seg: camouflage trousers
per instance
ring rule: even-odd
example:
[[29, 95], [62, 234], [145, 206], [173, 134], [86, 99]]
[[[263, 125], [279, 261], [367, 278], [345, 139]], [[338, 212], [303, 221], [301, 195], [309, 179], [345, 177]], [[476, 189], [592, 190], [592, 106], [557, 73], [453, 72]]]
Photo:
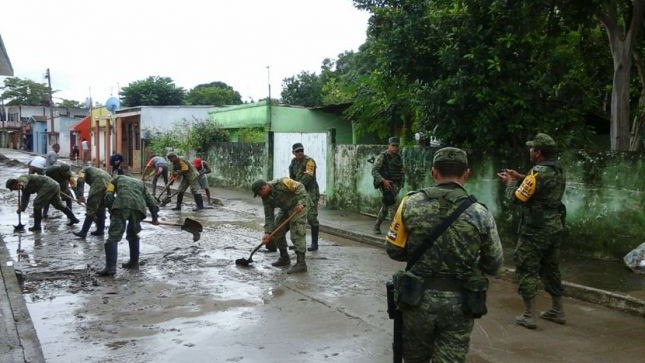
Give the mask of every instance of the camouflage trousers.
[[317, 193], [315, 194], [310, 193], [310, 202], [307, 215], [307, 221], [310, 226], [315, 227], [319, 226], [318, 213], [318, 206], [319, 196]]
[[534, 234], [521, 234], [514, 252], [513, 258], [516, 265], [516, 272], [518, 279], [518, 293], [523, 297], [530, 299], [534, 298], [537, 294], [538, 290], [538, 284], [541, 278], [545, 291], [554, 296], [562, 296], [564, 291], [561, 281], [561, 276], [559, 268], [559, 249], [561, 233], [536, 233]]
[[[378, 213], [376, 217], [380, 220], [386, 220], [388, 215], [392, 216], [393, 217], [396, 211], [397, 206], [398, 208], [398, 203], [395, 203], [389, 206], [388, 206], [383, 203], [382, 203]], [[396, 199], [401, 189], [401, 187], [398, 183], [393, 183], [392, 186], [392, 191]]]
[[113, 209], [110, 213], [110, 223], [108, 231], [108, 237], [106, 241], [106, 244], [114, 243], [115, 244], [119, 242], [122, 238], [124, 233], [126, 233], [126, 240], [134, 242], [139, 240], [138, 234], [141, 230], [140, 221], [141, 223], [142, 218], [139, 212], [129, 209]]
[[465, 362], [469, 347], [470, 337], [474, 323], [473, 319], [464, 315], [461, 309], [461, 296], [459, 292], [446, 291], [426, 290], [419, 306], [414, 308], [408, 308], [402, 311], [403, 323], [403, 355], [405, 363], [423, 362], [444, 363]]
[[[308, 206], [304, 206], [306, 207], [288, 223], [288, 229], [285, 228], [278, 232], [274, 238], [276, 246], [280, 249], [287, 248], [286, 234], [287, 230], [289, 231], [291, 240], [294, 246], [294, 250], [299, 253], [306, 253], [306, 225], [308, 213]], [[293, 213], [293, 209], [291, 209], [286, 213], [281, 209], [276, 217], [275, 222], [276, 228]]]
[[196, 194], [200, 194], [201, 189], [199, 185], [198, 178], [194, 178], [193, 180], [189, 180], [189, 178], [185, 176], [184, 176], [178, 188], [178, 194], [183, 194], [190, 186], [191, 194], [195, 195]]
[[47, 186], [38, 191], [36, 198], [34, 199], [33, 208], [41, 210], [50, 203], [53, 206], [58, 210], [66, 209], [62, 202], [60, 196], [60, 188], [57, 184], [51, 187]]

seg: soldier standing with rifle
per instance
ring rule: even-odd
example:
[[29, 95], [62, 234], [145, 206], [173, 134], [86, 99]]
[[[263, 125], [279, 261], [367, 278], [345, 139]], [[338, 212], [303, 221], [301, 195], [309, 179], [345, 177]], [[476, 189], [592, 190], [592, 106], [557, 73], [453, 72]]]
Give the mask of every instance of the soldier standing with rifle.
[[311, 199], [311, 203], [308, 212], [307, 220], [311, 228], [311, 246], [306, 250], [311, 251], [318, 251], [319, 224], [318, 217], [318, 202], [320, 197], [319, 188], [316, 178], [316, 163], [314, 159], [304, 154], [304, 148], [302, 143], [295, 143], [292, 147], [292, 151], [294, 155], [289, 167], [289, 177], [303, 184]]
[[405, 177], [403, 164], [403, 160], [399, 152], [400, 139], [397, 137], [390, 137], [388, 141], [388, 149], [377, 156], [372, 168], [372, 172], [374, 187], [380, 190], [383, 196], [381, 206], [374, 227], [374, 234], [381, 234], [380, 227], [383, 221], [387, 218], [388, 214], [393, 215], [396, 202], [396, 197], [405, 184]]
[[[470, 174], [466, 152], [458, 148], [447, 147], [439, 150], [434, 154], [432, 172], [436, 186], [406, 194], [399, 206], [386, 238], [386, 250], [391, 259], [407, 262], [406, 270], [394, 274], [394, 286], [396, 302], [401, 315], [404, 334], [402, 355], [406, 362], [465, 362], [474, 320], [486, 313], [485, 298], [488, 282], [482, 273], [495, 274], [503, 263], [502, 248], [493, 216], [483, 205], [476, 202], [463, 187]], [[395, 337], [400, 336], [400, 331], [395, 333]]]

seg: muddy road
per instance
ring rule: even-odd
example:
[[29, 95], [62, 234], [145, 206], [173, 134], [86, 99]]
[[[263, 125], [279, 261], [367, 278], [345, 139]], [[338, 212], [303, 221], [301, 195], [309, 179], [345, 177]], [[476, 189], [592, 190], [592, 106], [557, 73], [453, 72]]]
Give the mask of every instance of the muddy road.
[[[257, 252], [250, 267], [235, 266], [236, 258], [246, 258], [262, 237], [260, 207], [225, 198], [226, 206], [199, 212], [185, 211], [175, 212], [166, 207], [160, 213], [160, 221], [180, 223], [187, 217], [200, 221], [205, 226], [201, 239], [193, 243], [191, 234], [174, 227], [143, 224], [141, 235], [141, 270], [134, 272], [121, 269], [120, 263], [128, 260], [127, 240], [119, 243], [119, 269], [115, 278], [98, 278], [93, 273], [104, 266], [103, 237], [76, 238], [71, 232], [80, 229], [79, 225], [68, 227], [66, 218], [54, 209], [50, 211], [51, 218], [43, 220], [43, 233], [13, 233], [13, 226], [17, 224], [17, 193], [3, 188], [0, 195], [1, 233], [22, 280], [24, 294], [47, 362], [89, 362], [151, 361], [196, 362], [301, 362], [305, 361], [372, 362], [389, 361], [390, 351], [389, 321], [386, 316], [383, 281], [396, 264], [383, 258], [383, 250], [322, 236], [320, 253], [308, 253], [309, 273], [288, 276], [285, 270], [269, 266], [278, 254]], [[3, 160], [0, 175], [2, 182], [26, 171], [20, 160]], [[32, 225], [28, 210], [22, 217], [22, 223], [28, 227]], [[73, 211], [80, 219], [83, 215], [83, 209], [76, 204]], [[354, 269], [355, 264], [370, 265], [370, 269]]]
[[[141, 268], [137, 272], [119, 268], [129, 258], [126, 240], [120, 242], [117, 275], [113, 278], [96, 278], [95, 271], [104, 267], [103, 237], [80, 239], [71, 234], [79, 225], [68, 227], [66, 218], [57, 210], [49, 210], [53, 218], [43, 221], [43, 233], [13, 233], [17, 222], [17, 193], [0, 187], [0, 234], [12, 256], [15, 268], [22, 280], [23, 292], [47, 362], [384, 362], [391, 362], [391, 321], [387, 319], [384, 281], [405, 265], [390, 260], [382, 249], [322, 234], [319, 251], [307, 254], [308, 273], [288, 275], [286, 270], [270, 267], [278, 253], [257, 252], [250, 267], [235, 266], [235, 259], [248, 257], [253, 248], [261, 242], [263, 219], [260, 201], [233, 191], [219, 196], [226, 206], [193, 213], [191, 204], [181, 212], [170, 211], [171, 205], [161, 209], [159, 220], [181, 224], [186, 217], [200, 221], [204, 227], [201, 239], [193, 243], [192, 235], [175, 227], [144, 224], [141, 234]], [[492, 278], [488, 302], [489, 315], [476, 321], [467, 362], [642, 362], [645, 351], [642, 341], [645, 319], [566, 298], [567, 326], [540, 321], [537, 330], [530, 331], [514, 325], [514, 318], [522, 309], [513, 283]], [[0, 182], [25, 172], [29, 155], [4, 149], [7, 158], [0, 158]], [[538, 310], [549, 306], [549, 298], [541, 292], [537, 300]], [[21, 222], [29, 227], [32, 223], [28, 213], [23, 213]], [[84, 211], [76, 204], [73, 209], [80, 219]]]

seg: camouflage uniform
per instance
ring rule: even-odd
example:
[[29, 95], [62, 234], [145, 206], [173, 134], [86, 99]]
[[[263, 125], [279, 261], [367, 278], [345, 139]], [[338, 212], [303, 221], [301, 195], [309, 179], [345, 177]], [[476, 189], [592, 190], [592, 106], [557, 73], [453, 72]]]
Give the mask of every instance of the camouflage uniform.
[[518, 199], [515, 192], [518, 184], [508, 184], [507, 191], [520, 206], [520, 221], [518, 229], [519, 239], [513, 256], [518, 277], [518, 292], [523, 297], [531, 299], [537, 295], [538, 285], [541, 276], [546, 291], [554, 296], [563, 296], [563, 290], [558, 263], [561, 234], [564, 228], [562, 214], [562, 206], [561, 199], [563, 195], [566, 181], [564, 172], [557, 161], [545, 161], [535, 165], [521, 185], [528, 183], [528, 179], [534, 175], [536, 190], [525, 202]]
[[54, 180], [47, 176], [32, 174], [34, 175], [22, 175], [17, 178], [18, 183], [22, 186], [23, 190], [22, 199], [20, 203], [20, 210], [25, 211], [28, 205], [31, 194], [37, 194], [33, 204], [34, 218], [34, 223], [33, 230], [40, 231], [41, 227], [42, 211], [45, 206], [50, 204], [62, 212], [68, 217], [69, 221], [68, 226], [79, 222], [71, 210], [62, 203], [60, 197], [60, 185]]
[[[199, 173], [191, 163], [184, 159], [178, 157], [173, 153], [169, 154], [169, 159], [172, 163], [173, 167], [172, 172], [173, 176], [177, 177], [181, 176], [182, 180], [177, 191], [177, 202], [176, 207], [172, 210], [181, 210], [181, 206], [183, 199], [183, 195], [190, 185], [191, 192], [197, 205], [197, 209], [203, 209], [203, 198], [200, 192], [199, 182], [198, 184]], [[174, 161], [170, 159], [171, 154], [175, 156]]]
[[[60, 187], [60, 191], [66, 195], [61, 194], [61, 200], [65, 202], [66, 206], [70, 209], [72, 209], [72, 202], [70, 190], [70, 181], [72, 177], [71, 167], [66, 164], [55, 164], [48, 167], [45, 172], [45, 175], [57, 181]], [[47, 216], [48, 204], [43, 211], [43, 215]]]
[[[300, 204], [306, 207], [288, 223], [291, 239], [297, 253], [305, 253], [306, 245], [306, 228], [305, 223], [309, 205], [309, 197], [304, 186], [300, 183], [289, 178], [282, 178], [276, 180], [267, 182], [271, 187], [271, 191], [266, 197], [262, 198], [263, 202], [265, 219], [264, 229], [265, 233], [270, 233], [293, 213], [295, 207]], [[286, 236], [286, 229], [279, 232], [272, 242], [278, 248], [282, 250], [287, 248]], [[275, 207], [280, 209], [277, 216], [275, 216]]]
[[[101, 169], [93, 167], [85, 167], [80, 173], [77, 179], [77, 194], [79, 199], [86, 200], [86, 213], [84, 222], [81, 231], [73, 233], [80, 237], [85, 237], [90, 228], [93, 221], [96, 223], [96, 231], [92, 232], [93, 235], [103, 235], [105, 226], [106, 208], [104, 198], [107, 186], [110, 183], [111, 177], [107, 172]], [[90, 187], [87, 198], [84, 197], [84, 188], [86, 182]]]
[[[320, 196], [319, 187], [316, 178], [316, 163], [314, 159], [306, 155], [303, 155], [301, 160], [298, 160], [295, 156], [292, 160], [289, 167], [289, 177], [303, 184], [310, 198], [310, 203], [307, 216], [307, 220], [311, 228], [312, 240], [312, 245], [308, 250], [313, 251], [318, 249], [319, 224], [318, 217], [318, 203]], [[298, 150], [302, 150], [302, 144], [298, 143], [294, 145], [294, 152], [298, 147]]]
[[[405, 184], [404, 164], [403, 159], [399, 153], [391, 154], [386, 151], [377, 156], [372, 168], [372, 174], [374, 181], [374, 185], [379, 187], [383, 193], [382, 181], [385, 179], [389, 180], [393, 182], [391, 191], [395, 199], [396, 197]], [[388, 206], [383, 202], [377, 215], [377, 220], [382, 221], [386, 219], [388, 215], [393, 215], [397, 205], [396, 203]]]
[[[474, 203], [457, 218], [412, 267], [410, 271], [424, 280], [424, 291], [420, 304], [415, 307], [401, 308], [403, 320], [403, 355], [405, 362], [464, 362], [468, 351], [470, 336], [473, 326], [473, 318], [463, 313], [461, 309], [462, 299], [461, 292], [463, 281], [474, 275], [494, 274], [503, 264], [502, 248], [493, 215], [482, 204]], [[407, 261], [424, 243], [430, 232], [455, 210], [469, 196], [462, 186], [453, 182], [446, 182], [424, 190], [408, 193], [400, 203], [386, 239], [386, 251], [391, 258], [400, 261]]]
[[118, 175], [111, 180], [106, 189], [105, 200], [106, 205], [110, 212], [110, 224], [108, 232], [108, 237], [105, 244], [106, 266], [104, 270], [100, 271], [98, 275], [112, 275], [116, 273], [117, 249], [118, 244], [125, 231], [130, 251], [130, 259], [128, 263], [123, 264], [123, 268], [138, 268], [139, 252], [139, 238], [138, 234], [141, 230], [140, 222], [146, 217], [146, 208], [150, 210], [153, 220], [157, 220], [157, 215], [159, 208], [157, 203], [140, 180], [123, 175]]

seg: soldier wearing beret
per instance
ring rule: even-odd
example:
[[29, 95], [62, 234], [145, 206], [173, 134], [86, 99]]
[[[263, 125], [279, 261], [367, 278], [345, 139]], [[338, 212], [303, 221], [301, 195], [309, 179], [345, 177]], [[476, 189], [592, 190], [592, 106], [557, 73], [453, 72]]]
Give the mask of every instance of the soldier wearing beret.
[[566, 211], [561, 201], [565, 188], [566, 179], [564, 171], [556, 158], [556, 143], [548, 134], [538, 133], [534, 139], [527, 142], [530, 158], [534, 165], [526, 176], [510, 168], [497, 174], [507, 186], [507, 195], [512, 201], [520, 206], [519, 238], [514, 253], [514, 260], [518, 277], [518, 292], [524, 301], [524, 313], [516, 317], [516, 324], [533, 330], [538, 326], [534, 318], [534, 302], [538, 287], [538, 283], [541, 278], [545, 289], [552, 297], [552, 308], [540, 314], [541, 318], [561, 324], [566, 324], [562, 303], [563, 289], [558, 258], [559, 254], [560, 236], [564, 228], [564, 219]]
[[[406, 362], [465, 362], [469, 346], [470, 335], [474, 324], [473, 315], [464, 311], [462, 290], [466, 281], [487, 281], [483, 274], [496, 274], [503, 263], [502, 248], [494, 218], [488, 210], [468, 195], [463, 186], [470, 174], [466, 152], [451, 146], [437, 150], [433, 158], [432, 175], [436, 186], [409, 193], [403, 197], [386, 236], [386, 251], [391, 258], [398, 261], [410, 262], [423, 246], [429, 246], [409, 268], [408, 272], [422, 279], [418, 287], [420, 297], [416, 305], [405, 305], [398, 301], [403, 321], [403, 357]], [[472, 202], [433, 242], [427, 240], [434, 229], [452, 214], [465, 201]]]
[[396, 197], [405, 184], [405, 177], [403, 164], [403, 160], [399, 152], [400, 141], [398, 137], [390, 137], [388, 141], [388, 149], [377, 156], [372, 168], [372, 173], [374, 186], [379, 189], [383, 193], [382, 203], [374, 227], [374, 234], [381, 234], [380, 227], [383, 221], [387, 218], [388, 214], [393, 215], [396, 204]]
[[317, 165], [314, 159], [304, 153], [304, 148], [302, 143], [295, 143], [292, 147], [292, 151], [294, 155], [289, 167], [289, 177], [303, 184], [311, 199], [311, 203], [309, 207], [307, 219], [311, 229], [311, 247], [308, 248], [308, 251], [314, 251], [318, 250], [319, 225], [318, 216], [318, 203], [320, 196], [319, 187], [316, 178]]

